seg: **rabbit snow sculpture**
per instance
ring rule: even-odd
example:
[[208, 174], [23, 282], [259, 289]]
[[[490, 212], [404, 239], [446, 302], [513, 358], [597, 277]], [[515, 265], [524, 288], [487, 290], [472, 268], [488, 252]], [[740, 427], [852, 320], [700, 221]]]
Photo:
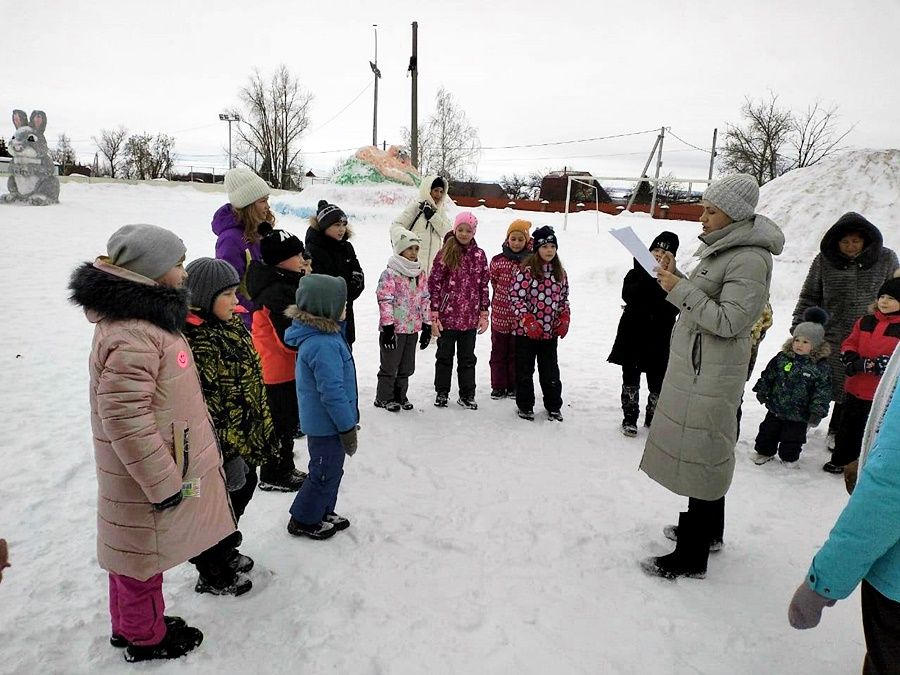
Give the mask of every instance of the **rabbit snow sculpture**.
[[22, 202], [33, 205], [44, 205], [58, 203], [60, 187], [56, 168], [50, 156], [44, 132], [47, 124], [46, 113], [38, 110], [32, 111], [30, 120], [22, 110], [13, 110], [12, 118], [16, 131], [8, 146], [9, 151], [12, 156], [8, 181], [8, 193], [0, 196], [0, 203]]

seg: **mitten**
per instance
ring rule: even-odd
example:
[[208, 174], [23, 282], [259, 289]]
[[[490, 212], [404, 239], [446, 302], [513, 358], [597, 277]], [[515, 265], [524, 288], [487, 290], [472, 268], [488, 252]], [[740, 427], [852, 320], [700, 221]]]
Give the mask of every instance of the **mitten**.
[[864, 371], [868, 373], [879, 375], [883, 374], [889, 360], [891, 356], [884, 355], [873, 358], [865, 359]]
[[380, 344], [383, 349], [390, 351], [396, 349], [396, 343], [395, 328], [393, 324], [389, 324], [381, 327], [380, 336]]
[[797, 629], [808, 629], [817, 626], [820, 621], [824, 607], [834, 605], [836, 601], [820, 595], [814, 591], [804, 582], [797, 589], [791, 601], [788, 612], [788, 616], [791, 626]]
[[559, 316], [557, 326], [556, 333], [558, 337], [563, 338], [567, 335], [569, 329], [570, 319], [570, 310], [567, 308], [562, 311]]
[[765, 405], [767, 401], [767, 398], [763, 392], [756, 392], [756, 397], [757, 399], [761, 404]]
[[489, 316], [488, 311], [482, 311], [480, 314], [478, 323], [477, 332], [479, 334], [483, 334], [487, 329], [489, 325]]
[[522, 325], [526, 334], [526, 336], [532, 339], [540, 339], [543, 335], [543, 329], [541, 325], [537, 320], [535, 316], [531, 314], [526, 314], [522, 320]]
[[845, 367], [845, 372], [848, 377], [864, 372], [864, 360], [855, 352], [845, 352], [841, 354], [841, 361]]
[[182, 499], [182, 492], [180, 491], [159, 503], [152, 504], [154, 510], [159, 511], [174, 507], [181, 503]]
[[431, 325], [427, 324], [423, 324], [419, 341], [419, 345], [421, 350], [426, 349], [430, 343], [431, 339], [432, 331]]
[[357, 430], [355, 426], [349, 430], [339, 434], [340, 441], [344, 450], [347, 455], [352, 457], [357, 452]]
[[859, 460], [856, 460], [844, 466], [843, 477], [844, 477], [845, 485], [848, 494], [852, 495], [856, 485], [858, 478]]
[[423, 205], [422, 209], [422, 213], [426, 221], [428, 221], [435, 215], [436, 211], [431, 205], [426, 202]]
[[224, 462], [223, 468], [225, 473], [226, 483], [226, 488], [228, 492], [234, 492], [244, 487], [249, 469], [248, 465], [242, 457], [238, 456]]
[[362, 271], [355, 270], [351, 273], [351, 277], [349, 287], [350, 295], [358, 296], [362, 291], [364, 287], [364, 275]]

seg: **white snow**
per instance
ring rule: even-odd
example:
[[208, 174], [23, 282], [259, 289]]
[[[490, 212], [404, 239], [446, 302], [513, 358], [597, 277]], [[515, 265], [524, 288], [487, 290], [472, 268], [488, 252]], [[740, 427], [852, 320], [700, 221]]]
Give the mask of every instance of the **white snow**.
[[[241, 523], [244, 553], [256, 558], [252, 592], [238, 599], [195, 595], [196, 572], [187, 563], [165, 574], [167, 611], [183, 616], [206, 634], [203, 645], [183, 660], [132, 667], [109, 644], [106, 579], [95, 558], [95, 482], [87, 397], [87, 360], [92, 330], [80, 310], [66, 303], [68, 277], [75, 265], [102, 252], [109, 233], [126, 222], [151, 222], [174, 229], [188, 245], [188, 258], [214, 254], [209, 220], [225, 197], [183, 186], [66, 183], [56, 207], [0, 206], [8, 252], [0, 273], [8, 313], [0, 344], [4, 370], [0, 427], [0, 536], [8, 538], [12, 565], [0, 586], [0, 673], [47, 673], [279, 673], [836, 673], [859, 672], [864, 650], [857, 595], [827, 610], [819, 629], [799, 633], [788, 626], [785, 609], [813, 554], [847, 500], [841, 480], [820, 471], [826, 458], [821, 429], [812, 435], [795, 472], [773, 462], [757, 468], [747, 457], [763, 410], [749, 395], [735, 478], [728, 500], [724, 551], [711, 555], [708, 579], [671, 582], [648, 578], [637, 568], [638, 559], [672, 550], [661, 531], [687, 503], [637, 471], [645, 431], [630, 440], [618, 433], [620, 372], [606, 361], [620, 312], [620, 281], [632, 262], [606, 231], [617, 222], [603, 215], [598, 236], [594, 213], [575, 214], [563, 232], [561, 215], [479, 209], [478, 241], [490, 256], [498, 251], [508, 223], [518, 216], [558, 226], [561, 258], [571, 274], [572, 330], [560, 347], [565, 423], [516, 419], [512, 402], [489, 400], [488, 336], [478, 339], [478, 412], [432, 407], [433, 348], [420, 353], [410, 392], [416, 410], [394, 414], [372, 407], [378, 363], [374, 286], [390, 252], [387, 230], [412, 189], [316, 186], [297, 196], [272, 198], [290, 208], [313, 208], [320, 197], [335, 201], [349, 212], [368, 287], [356, 306], [358, 338], [355, 348], [362, 414], [359, 453], [347, 463], [337, 511], [352, 519], [352, 528], [325, 543], [293, 539], [285, 530], [292, 495], [257, 492]], [[859, 170], [848, 185], [834, 187], [813, 227], [790, 215], [788, 255], [776, 265], [773, 295], [776, 322], [760, 351], [761, 368], [787, 336], [793, 302], [823, 229], [844, 209], [847, 194], [867, 193], [872, 212], [887, 217], [894, 195]], [[628, 222], [646, 242], [661, 229], [672, 229], [682, 237], [681, 264], [695, 248], [696, 223], [630, 218]], [[777, 219], [791, 199], [773, 185], [763, 191]], [[302, 236], [307, 223], [284, 214], [277, 224]], [[305, 465], [305, 441], [297, 441], [298, 465]], [[888, 244], [899, 245], [894, 228], [885, 228]]]

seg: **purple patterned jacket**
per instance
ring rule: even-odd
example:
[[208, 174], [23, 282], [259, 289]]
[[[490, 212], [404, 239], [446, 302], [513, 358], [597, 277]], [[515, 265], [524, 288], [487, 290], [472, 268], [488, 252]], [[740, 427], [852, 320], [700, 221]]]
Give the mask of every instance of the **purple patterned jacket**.
[[428, 282], [432, 313], [437, 313], [444, 329], [455, 330], [470, 330], [477, 329], [481, 312], [486, 312], [490, 306], [489, 293], [489, 275], [486, 255], [473, 239], [469, 245], [465, 247], [458, 267], [451, 271], [443, 263], [441, 251], [436, 256]]

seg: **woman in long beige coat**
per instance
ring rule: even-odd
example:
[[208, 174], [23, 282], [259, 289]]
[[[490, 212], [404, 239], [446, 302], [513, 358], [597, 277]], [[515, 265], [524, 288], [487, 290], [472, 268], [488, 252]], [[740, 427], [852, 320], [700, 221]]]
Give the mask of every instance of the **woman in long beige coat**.
[[202, 641], [201, 631], [163, 616], [162, 573], [211, 547], [235, 531], [235, 522], [226, 492], [221, 455], [205, 404], [190, 348], [181, 332], [187, 312], [187, 292], [181, 289], [185, 246], [175, 234], [151, 225], [126, 225], [108, 240], [108, 255], [76, 268], [71, 281], [72, 301], [82, 307], [95, 327], [90, 359], [90, 406], [98, 484], [98, 563], [109, 572], [113, 646], [126, 646], [126, 661], [181, 656]]
[[668, 367], [640, 467], [653, 479], [676, 494], [689, 497], [688, 511], [680, 514], [678, 527], [666, 527], [665, 535], [678, 541], [674, 552], [666, 556], [649, 558], [641, 563], [647, 573], [668, 578], [705, 575], [710, 546], [720, 546], [724, 524], [724, 496], [730, 486], [734, 469], [734, 450], [737, 438], [737, 411], [741, 401], [751, 353], [751, 331], [768, 298], [773, 266], [773, 256], [782, 253], [784, 234], [770, 219], [754, 213], [760, 191], [754, 177], [740, 173], [712, 183], [703, 196], [701, 247], [695, 255], [700, 259], [688, 279], [661, 269], [658, 273], [659, 282], [668, 294], [666, 299], [681, 311], [673, 330]]
[[445, 237], [453, 226], [445, 210], [447, 200], [448, 184], [444, 178], [436, 176], [425, 176], [420, 183], [418, 196], [410, 201], [394, 221], [391, 228], [391, 243], [395, 242], [398, 232], [405, 230], [416, 234], [421, 238], [419, 260], [426, 275], [430, 275], [434, 259], [442, 247]]

